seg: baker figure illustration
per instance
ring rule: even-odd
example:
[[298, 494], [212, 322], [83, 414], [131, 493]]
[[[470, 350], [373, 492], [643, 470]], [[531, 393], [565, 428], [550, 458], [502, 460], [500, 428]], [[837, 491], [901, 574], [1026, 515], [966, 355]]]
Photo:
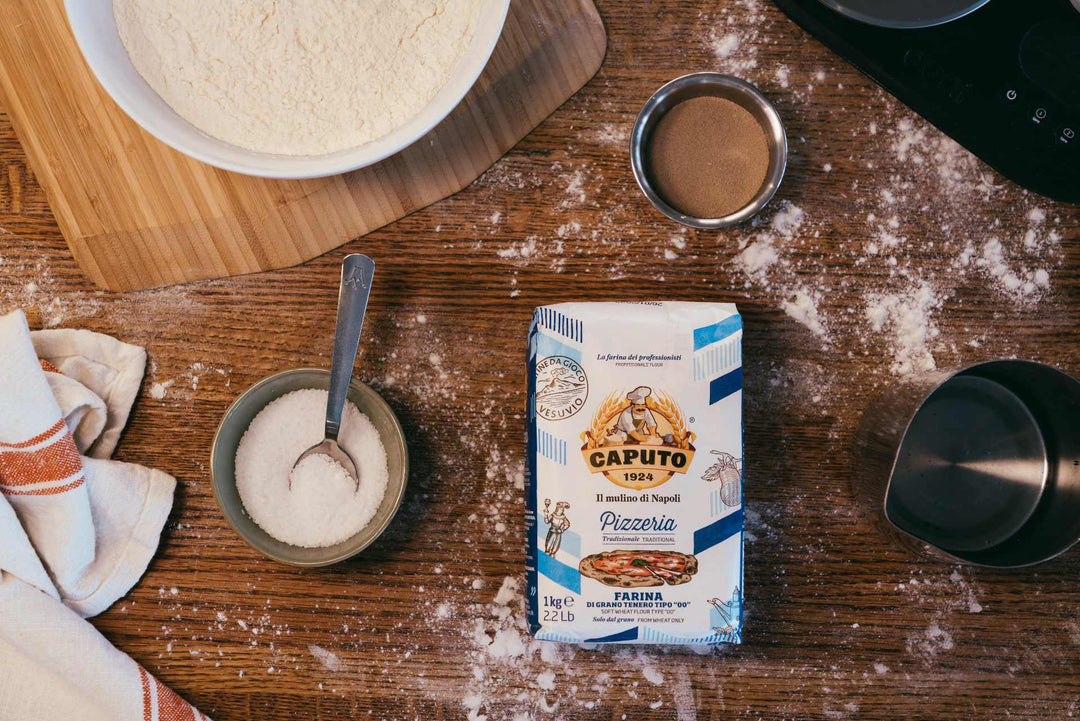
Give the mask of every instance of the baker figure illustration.
[[639, 386], [626, 395], [631, 405], [623, 410], [619, 417], [616, 428], [616, 435], [622, 438], [622, 442], [630, 442], [645, 445], [663, 445], [663, 440], [659, 435], [656, 420], [652, 412], [647, 406], [646, 400], [652, 393], [652, 388], [645, 386]]
[[571, 524], [569, 519], [565, 514], [565, 510], [570, 508], [570, 503], [558, 500], [553, 513], [550, 508], [551, 499], [545, 497], [542, 515], [549, 527], [545, 540], [545, 554], [555, 557], [561, 547], [562, 536]]

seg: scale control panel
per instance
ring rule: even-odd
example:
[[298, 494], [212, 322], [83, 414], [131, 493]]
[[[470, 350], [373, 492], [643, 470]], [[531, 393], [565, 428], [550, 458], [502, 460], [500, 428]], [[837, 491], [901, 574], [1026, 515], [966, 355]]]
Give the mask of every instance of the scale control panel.
[[938, 26], [916, 29], [895, 29], [872, 26], [842, 16], [818, 0], [774, 0], [791, 18], [902, 101], [1009, 179], [1033, 191], [1058, 200], [1080, 204], [1080, 13], [1069, 0], [993, 0], [971, 14]]

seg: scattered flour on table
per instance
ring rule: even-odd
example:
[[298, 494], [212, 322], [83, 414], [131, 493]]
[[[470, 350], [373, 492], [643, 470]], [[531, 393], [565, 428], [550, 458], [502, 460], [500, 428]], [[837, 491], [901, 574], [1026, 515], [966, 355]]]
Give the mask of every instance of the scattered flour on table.
[[151, 384], [149, 392], [151, 398], [159, 400], [165, 398], [168, 388], [174, 384], [174, 381], [171, 380], [163, 382], [155, 382]]
[[1065, 624], [1065, 629], [1068, 635], [1070, 642], [1075, 645], [1080, 646], [1080, 620], [1074, 619], [1068, 619]]
[[950, 582], [957, 585], [960, 589], [962, 596], [961, 606], [965, 606], [968, 613], [982, 613], [983, 607], [978, 599], [977, 592], [978, 589], [963, 576], [958, 568], [952, 572], [949, 578]]
[[[939, 317], [967, 283], [990, 290], [1015, 308], [1032, 307], [1053, 292], [1053, 275], [1064, 259], [1057, 218], [1048, 218], [1045, 210], [1025, 198], [1013, 223], [980, 211], [986, 202], [1006, 192], [994, 182], [992, 173], [965, 150], [918, 118], [904, 116], [891, 125], [872, 124], [868, 134], [882, 135], [893, 166], [888, 173], [872, 167], [851, 183], [857, 199], [843, 218], [812, 217], [797, 205], [782, 199], [746, 227], [733, 232], [739, 246], [733, 262], [739, 284], [762, 293], [827, 347], [846, 334], [865, 353], [887, 352], [887, 366], [893, 374], [904, 375], [936, 368], [936, 353], [944, 348]], [[832, 232], [838, 219], [866, 234], [842, 237], [840, 255], [857, 273], [836, 272], [835, 258], [818, 255], [815, 242], [822, 232]], [[856, 303], [823, 304], [835, 292], [842, 292]], [[926, 264], [919, 256], [932, 252], [944, 261]], [[976, 349], [982, 340], [975, 335], [967, 345]], [[832, 171], [839, 159], [820, 165]]]
[[530, 236], [520, 243], [515, 244], [497, 252], [498, 257], [507, 260], [515, 260], [526, 261], [537, 253], [537, 236]]
[[642, 674], [647, 681], [652, 684], [658, 686], [664, 684], [664, 676], [662, 672], [654, 666], [650, 665], [646, 665], [642, 670]]
[[782, 308], [786, 314], [807, 328], [812, 333], [820, 338], [826, 338], [828, 334], [821, 321], [818, 309], [819, 298], [804, 289], [800, 288], [795, 290], [791, 297], [783, 301]]
[[559, 176], [560, 181], [565, 183], [564, 191], [565, 195], [564, 199], [558, 203], [557, 208], [564, 210], [583, 205], [587, 202], [587, 196], [585, 188], [585, 177], [584, 173], [581, 169], [577, 169], [569, 173]]
[[972, 267], [980, 271], [991, 280], [1000, 292], [1019, 302], [1038, 298], [1050, 289], [1050, 277], [1048, 269], [1041, 267], [1032, 268], [1025, 265], [1011, 265], [1006, 255], [1007, 251], [999, 238], [992, 237], [979, 247], [969, 240], [958, 260], [958, 265], [962, 268]]
[[954, 648], [955, 644], [951, 633], [946, 629], [941, 627], [938, 622], [931, 622], [926, 630], [915, 634], [909, 637], [906, 643], [906, 649], [909, 654], [928, 664], [934, 660], [938, 655]]
[[312, 644], [307, 647], [310, 652], [326, 670], [336, 673], [344, 669], [344, 665], [340, 658], [334, 653], [321, 646]]
[[739, 47], [739, 36], [733, 32], [719, 37], [714, 34], [711, 40], [713, 53], [719, 59], [725, 59], [732, 55]]
[[676, 668], [677, 676], [672, 691], [673, 699], [676, 711], [676, 721], [697, 721], [697, 705], [694, 699], [692, 683], [688, 673], [685, 667], [680, 666]]
[[781, 64], [776, 67], [774, 78], [777, 83], [783, 88], [787, 88], [789, 86], [790, 72], [788, 66]]
[[772, 217], [769, 222], [771, 230], [781, 237], [789, 239], [793, 237], [798, 230], [802, 227], [805, 217], [805, 213], [802, 208], [788, 202], [783, 204], [778, 211]]
[[629, 139], [629, 127], [624, 124], [603, 124], [596, 132], [593, 139], [599, 144], [621, 147], [627, 146]]
[[781, 252], [800, 230], [805, 219], [805, 214], [802, 208], [787, 201], [781, 201], [771, 216], [766, 226], [748, 239], [744, 238], [741, 243], [742, 250], [736, 257], [736, 266], [748, 276], [747, 285], [769, 285], [769, 279], [765, 272], [781, 260]]
[[941, 302], [929, 285], [923, 283], [903, 293], [872, 295], [867, 296], [866, 316], [874, 334], [885, 334], [893, 352], [892, 371], [900, 375], [932, 370], [937, 366], [931, 351], [931, 343], [940, 334], [932, 319], [932, 314], [941, 307]]
[[230, 388], [233, 369], [216, 365], [208, 361], [192, 361], [180, 372], [176, 373], [170, 378], [162, 378], [164, 374], [157, 358], [152, 358], [147, 375], [152, 380], [148, 388], [148, 394], [153, 400], [174, 399], [182, 399], [191, 400], [195, 398], [201, 386], [205, 384], [207, 378], [217, 381], [226, 389]]
[[956, 613], [979, 614], [985, 609], [979, 599], [986, 591], [971, 578], [974, 574], [971, 570], [957, 566], [947, 576], [921, 570], [906, 581], [898, 585], [897, 590], [906, 595], [910, 602], [931, 610], [935, 617], [940, 618]]
[[[178, 286], [114, 294], [99, 290], [71, 290], [71, 280], [56, 269], [71, 260], [66, 251], [59, 258], [50, 252], [36, 250], [36, 244], [24, 242], [18, 258], [9, 253], [0, 262], [0, 313], [20, 308], [25, 310], [31, 329], [94, 327], [84, 321], [91, 318], [104, 322], [104, 327], [94, 328], [131, 342], [141, 343], [145, 341], [128, 337], [123, 330], [127, 327], [145, 324], [147, 318], [173, 317], [178, 307], [192, 308], [197, 305], [189, 287]], [[0, 234], [6, 242], [20, 242], [20, 238], [9, 231]]]
[[560, 238], [564, 238], [578, 235], [582, 232], [582, 228], [581, 224], [575, 221], [571, 221], [559, 226], [556, 230], [556, 235]]
[[714, 59], [716, 69], [722, 72], [746, 77], [758, 67], [756, 54], [761, 42], [761, 34], [760, 27], [765, 17], [761, 8], [760, 0], [738, 0], [733, 8], [724, 8], [720, 15], [710, 18], [710, 27], [705, 35], [705, 43]]
[[32, 328], [59, 328], [78, 319], [95, 317], [101, 314], [103, 291], [68, 291], [63, 280], [55, 278], [51, 266], [52, 260], [44, 257], [34, 260], [19, 260], [9, 257], [1, 264], [6, 276], [18, 280], [10, 285], [0, 283], [0, 310], [6, 312], [19, 307], [25, 311]]

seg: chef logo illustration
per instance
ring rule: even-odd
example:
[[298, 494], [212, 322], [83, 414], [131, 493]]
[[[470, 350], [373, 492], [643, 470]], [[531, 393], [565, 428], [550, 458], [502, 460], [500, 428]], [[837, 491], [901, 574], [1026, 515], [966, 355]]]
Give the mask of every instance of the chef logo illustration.
[[546, 420], [555, 421], [566, 419], [574, 415], [583, 407], [588, 394], [588, 380], [580, 364], [573, 359], [565, 356], [551, 356], [538, 361], [536, 369], [536, 382], [535, 401], [537, 414]]
[[692, 443], [696, 435], [687, 428], [681, 410], [672, 398], [647, 386], [639, 386], [628, 392], [616, 391], [601, 403], [593, 419], [591, 428], [582, 434], [582, 455], [591, 473], [603, 473], [607, 479], [619, 486], [636, 490], [643, 490], [661, 485], [678, 473], [687, 473], [695, 451]]

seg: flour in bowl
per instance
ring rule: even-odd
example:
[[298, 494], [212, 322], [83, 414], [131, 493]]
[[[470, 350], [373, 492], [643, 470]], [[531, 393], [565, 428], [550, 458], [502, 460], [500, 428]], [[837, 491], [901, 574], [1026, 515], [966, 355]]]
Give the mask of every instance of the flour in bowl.
[[305, 0], [301, 3], [265, 0], [114, 0], [114, 14], [121, 39], [138, 73], [181, 116], [210, 136], [250, 150], [287, 155], [318, 155], [348, 149], [378, 139], [410, 121], [434, 98], [471, 42], [479, 17], [481, 0]]
[[346, 403], [338, 441], [356, 464], [360, 479], [359, 489], [341, 465], [324, 455], [309, 456], [293, 469], [293, 465], [303, 452], [323, 439], [327, 394], [326, 390], [306, 389], [289, 393], [268, 404], [252, 421], [238, 445], [235, 466], [236, 485], [246, 513], [264, 530], [279, 541], [302, 547], [325, 547], [344, 541], [363, 529], [372, 519], [385, 494], [388, 482], [386, 450], [373, 423], [351, 403]]

